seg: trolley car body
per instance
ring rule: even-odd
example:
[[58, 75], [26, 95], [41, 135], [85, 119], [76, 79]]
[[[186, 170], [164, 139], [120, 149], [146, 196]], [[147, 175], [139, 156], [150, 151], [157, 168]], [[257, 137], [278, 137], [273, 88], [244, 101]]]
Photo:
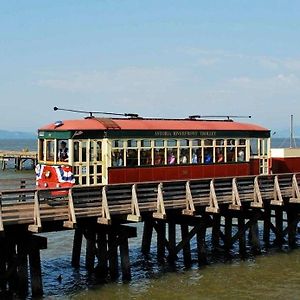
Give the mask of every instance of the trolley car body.
[[[270, 130], [257, 125], [237, 122], [230, 120], [166, 119], [120, 118], [98, 118], [92, 117], [78, 120], [69, 120], [47, 125], [39, 129], [37, 183], [40, 188], [67, 187], [74, 184], [83, 186], [154, 181], [179, 180], [263, 174], [268, 174], [270, 167]], [[59, 161], [59, 145], [63, 141], [67, 144], [68, 152], [67, 160]]]

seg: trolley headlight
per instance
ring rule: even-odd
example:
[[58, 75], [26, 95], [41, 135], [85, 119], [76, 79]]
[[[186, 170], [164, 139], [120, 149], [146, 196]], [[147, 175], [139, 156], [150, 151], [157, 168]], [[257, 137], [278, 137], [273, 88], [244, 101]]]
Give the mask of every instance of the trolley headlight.
[[45, 177], [48, 178], [51, 176], [51, 172], [50, 171], [46, 171], [45, 173]]
[[44, 183], [44, 187], [48, 187], [48, 184], [46, 183]]

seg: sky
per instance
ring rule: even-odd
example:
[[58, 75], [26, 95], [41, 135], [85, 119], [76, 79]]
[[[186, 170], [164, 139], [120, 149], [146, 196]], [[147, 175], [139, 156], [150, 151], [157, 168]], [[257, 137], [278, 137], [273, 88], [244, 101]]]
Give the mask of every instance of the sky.
[[[85, 116], [53, 110], [54, 106], [79, 110], [116, 112], [121, 113], [133, 112], [145, 117], [184, 118], [190, 115], [252, 115], [251, 121], [278, 132], [289, 127], [290, 115], [294, 115], [295, 126], [300, 126], [300, 1], [234, 0], [221, 1], [183, 0], [135, 0], [34, 0], [2, 0], [0, 6], [0, 130], [36, 131], [39, 127], [57, 120], [80, 118]], [[249, 119], [235, 119], [249, 123]]]

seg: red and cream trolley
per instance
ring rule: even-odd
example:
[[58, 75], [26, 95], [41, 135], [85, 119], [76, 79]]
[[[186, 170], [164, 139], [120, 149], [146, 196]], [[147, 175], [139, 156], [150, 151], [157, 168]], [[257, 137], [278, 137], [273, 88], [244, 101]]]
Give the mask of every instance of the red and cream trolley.
[[[82, 119], [61, 121], [44, 126], [38, 130], [38, 164], [36, 169], [37, 183], [40, 188], [47, 188], [68, 187], [74, 184], [82, 186], [102, 185], [116, 183], [181, 180], [230, 176], [268, 174], [270, 169], [270, 130], [257, 125], [237, 122], [230, 119], [216, 120], [205, 120], [194, 117], [186, 119], [160, 119], [140, 118], [136, 116], [124, 118], [97, 118], [92, 116]], [[66, 144], [68, 158], [60, 159], [60, 144]]]

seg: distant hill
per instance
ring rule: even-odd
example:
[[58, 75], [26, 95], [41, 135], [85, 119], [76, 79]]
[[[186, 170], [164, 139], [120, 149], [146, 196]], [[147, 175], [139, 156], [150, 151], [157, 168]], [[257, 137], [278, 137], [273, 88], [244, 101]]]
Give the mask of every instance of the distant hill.
[[26, 132], [12, 131], [0, 130], [0, 139], [36, 139], [36, 134], [30, 132]]
[[[283, 128], [275, 131], [272, 131], [271, 134], [272, 136], [278, 138], [276, 137], [283, 138], [289, 138], [290, 136], [290, 129], [288, 128]], [[300, 128], [299, 126], [295, 126], [294, 129], [294, 136], [295, 138], [299, 138], [300, 136]]]

